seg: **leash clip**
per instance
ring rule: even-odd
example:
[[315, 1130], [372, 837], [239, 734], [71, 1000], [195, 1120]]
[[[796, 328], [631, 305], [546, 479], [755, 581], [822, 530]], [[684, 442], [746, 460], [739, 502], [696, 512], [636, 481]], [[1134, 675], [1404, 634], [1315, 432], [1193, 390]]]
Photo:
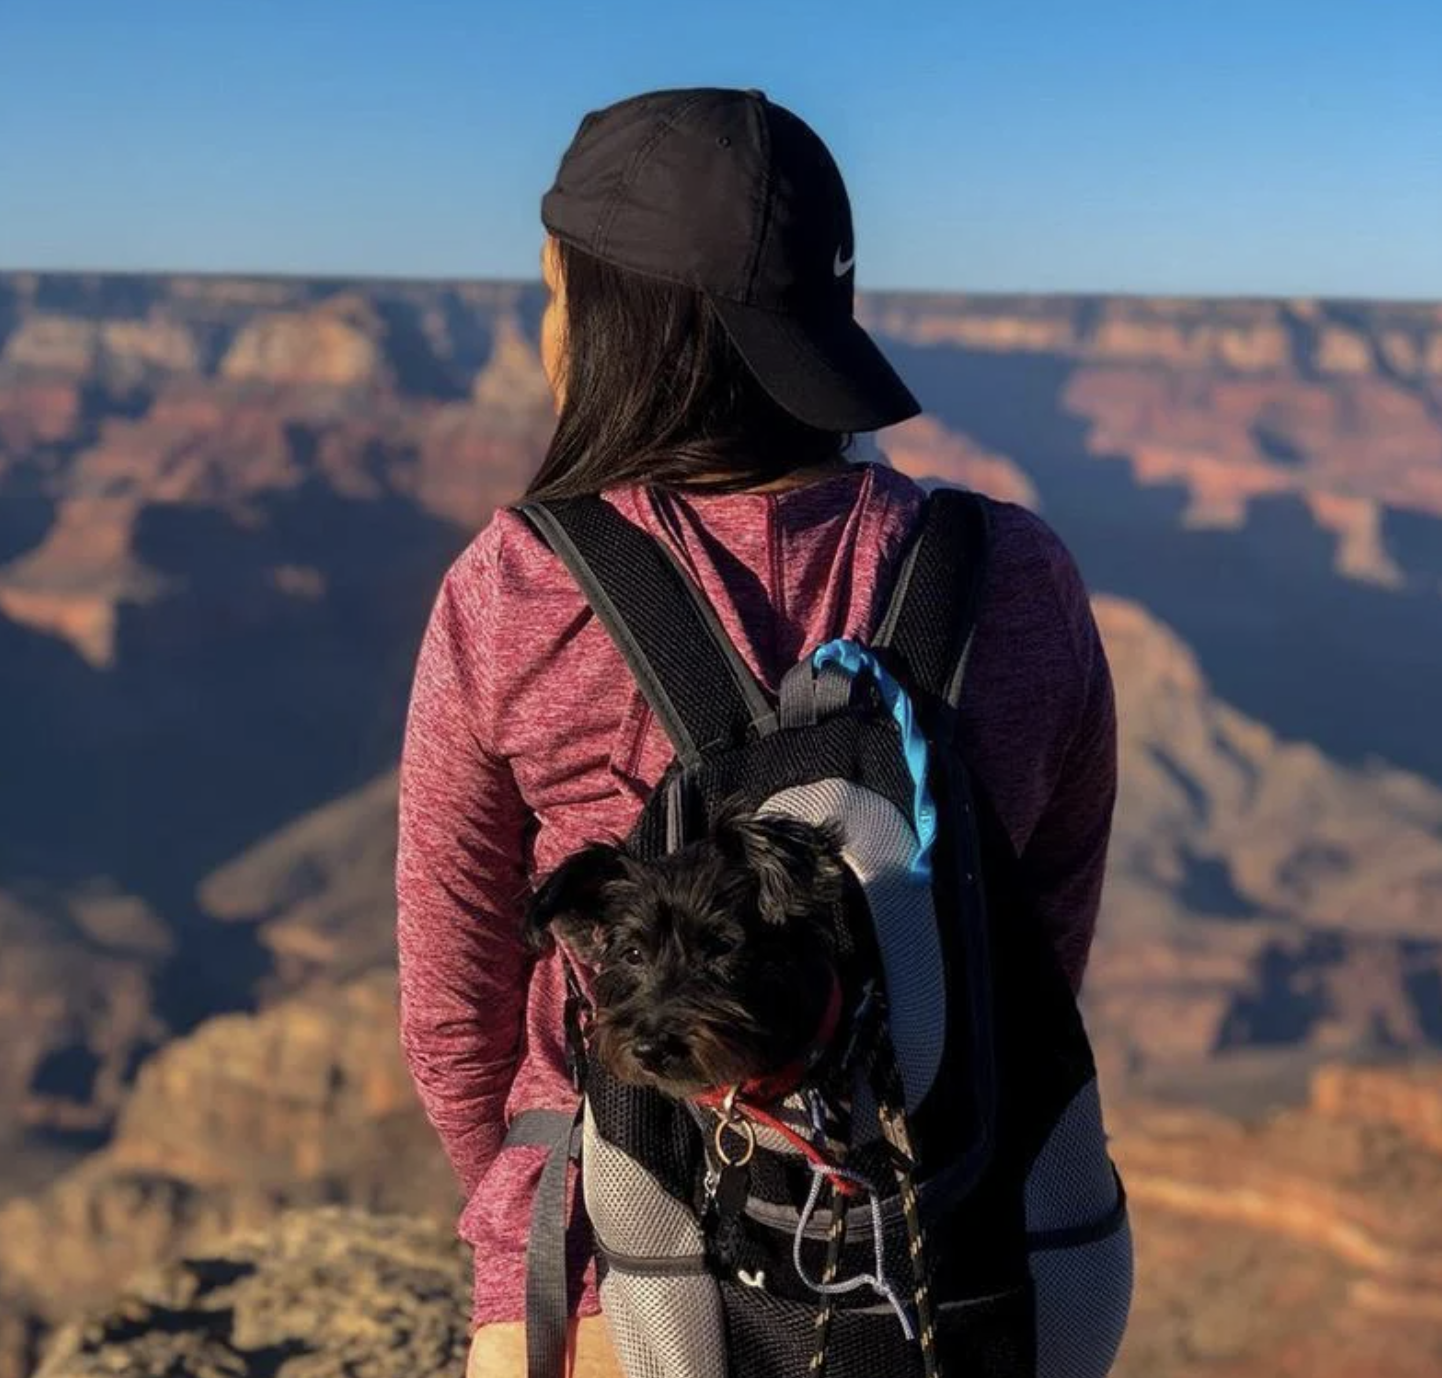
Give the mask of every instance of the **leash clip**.
[[[753, 1158], [756, 1147], [756, 1137], [754, 1127], [736, 1108], [735, 1101], [740, 1088], [734, 1084], [726, 1093], [717, 1110], [718, 1118], [713, 1138], [714, 1149], [719, 1160], [726, 1168], [738, 1168], [747, 1166]], [[733, 1157], [726, 1144], [726, 1131], [734, 1133], [742, 1142], [742, 1147], [738, 1156]]]

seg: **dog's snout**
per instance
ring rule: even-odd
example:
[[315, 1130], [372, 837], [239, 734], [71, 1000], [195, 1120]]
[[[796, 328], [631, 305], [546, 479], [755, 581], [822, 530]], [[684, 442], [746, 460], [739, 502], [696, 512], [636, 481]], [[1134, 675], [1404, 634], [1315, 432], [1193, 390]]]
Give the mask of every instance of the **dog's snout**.
[[657, 1072], [661, 1069], [659, 1065], [662, 1055], [661, 1044], [657, 1039], [642, 1038], [633, 1043], [632, 1052], [637, 1062], [645, 1069], [652, 1072]]
[[637, 1063], [648, 1072], [657, 1075], [663, 1074], [685, 1054], [685, 1045], [675, 1035], [658, 1034], [640, 1035], [633, 1044], [632, 1053]]

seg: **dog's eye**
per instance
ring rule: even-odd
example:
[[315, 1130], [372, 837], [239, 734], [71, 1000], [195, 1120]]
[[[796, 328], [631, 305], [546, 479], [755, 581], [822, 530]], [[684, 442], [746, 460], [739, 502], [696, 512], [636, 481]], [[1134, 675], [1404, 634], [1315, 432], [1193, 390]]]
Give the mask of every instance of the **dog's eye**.
[[739, 944], [735, 936], [724, 933], [714, 933], [706, 936], [701, 945], [703, 954], [707, 959], [716, 959], [724, 957], [734, 952]]
[[623, 949], [620, 954], [620, 960], [628, 966], [641, 966], [644, 961], [644, 955], [638, 946], [630, 946]]

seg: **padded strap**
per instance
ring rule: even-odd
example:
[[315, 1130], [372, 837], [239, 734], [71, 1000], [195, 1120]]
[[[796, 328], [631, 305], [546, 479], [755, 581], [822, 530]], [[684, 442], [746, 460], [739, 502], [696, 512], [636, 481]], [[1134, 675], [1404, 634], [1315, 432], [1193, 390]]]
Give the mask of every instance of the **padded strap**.
[[533, 1109], [519, 1112], [511, 1122], [503, 1141], [503, 1148], [524, 1147], [553, 1147], [561, 1143], [571, 1158], [578, 1156], [580, 1139], [577, 1113], [558, 1110]]
[[568, 1164], [579, 1156], [581, 1108], [574, 1112], [535, 1110], [521, 1113], [510, 1125], [504, 1146], [547, 1146], [550, 1150], [540, 1176], [533, 1203], [526, 1262], [526, 1318], [527, 1378], [564, 1378], [569, 1314], [567, 1264], [567, 1204]]
[[935, 717], [958, 707], [985, 575], [989, 525], [985, 502], [976, 494], [963, 490], [938, 489], [928, 497], [917, 535], [903, 563], [889, 607], [872, 644], [885, 650], [902, 680], [928, 716]]
[[567, 567], [622, 656], [685, 766], [697, 764], [708, 749], [743, 741], [749, 732], [765, 734], [778, 725], [773, 707], [721, 627], [710, 604], [665, 547], [598, 497], [582, 497], [541, 504], [525, 504], [518, 509]]

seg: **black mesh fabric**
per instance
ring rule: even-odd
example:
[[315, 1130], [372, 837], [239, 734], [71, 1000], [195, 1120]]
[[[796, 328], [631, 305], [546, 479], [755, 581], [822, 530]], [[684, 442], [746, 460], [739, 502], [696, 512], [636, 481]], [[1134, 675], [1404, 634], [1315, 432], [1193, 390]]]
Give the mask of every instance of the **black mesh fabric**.
[[[941, 1307], [938, 1314], [939, 1355], [945, 1372], [961, 1378], [1036, 1378], [1034, 1305], [1029, 1284], [1010, 1291], [960, 1305]], [[726, 1282], [721, 1283], [731, 1378], [796, 1378], [809, 1372], [815, 1341], [815, 1306], [779, 1300], [758, 1290]], [[838, 1310], [833, 1319], [828, 1347], [827, 1378], [923, 1378], [919, 1347], [906, 1340], [894, 1315], [887, 1311]]]
[[586, 1092], [598, 1134], [646, 1167], [659, 1185], [669, 1194], [689, 1206], [694, 1201], [696, 1184], [704, 1163], [699, 1128], [685, 1109], [653, 1089], [622, 1084], [608, 1075], [603, 1068], [593, 1064], [588, 1070]]
[[[604, 623], [683, 759], [716, 746], [744, 741], [754, 721], [769, 709], [762, 692], [719, 630], [705, 602], [663, 547], [601, 499], [588, 497], [553, 502], [540, 509], [523, 509], [576, 577], [598, 617]], [[575, 549], [568, 552], [536, 517], [548, 514], [562, 529]]]
[[887, 648], [892, 666], [926, 711], [935, 715], [940, 709], [974, 626], [985, 566], [987, 519], [984, 501], [972, 493], [940, 489], [930, 496], [916, 541], [910, 576], [898, 594], [901, 600]]
[[1034, 1290], [1029, 1282], [1006, 1292], [968, 1302], [940, 1306], [938, 1314], [939, 1352], [946, 1372], [968, 1378], [1035, 1378], [1037, 1365], [1035, 1306]]
[[[713, 818], [729, 803], [755, 807], [786, 788], [832, 778], [852, 781], [888, 799], [908, 815], [912, 805], [912, 783], [907, 773], [894, 723], [883, 714], [860, 711], [839, 716], [818, 725], [778, 731], [760, 741], [727, 751], [711, 753], [701, 766], [681, 772], [687, 801], [688, 836], [703, 834]], [[649, 858], [667, 853], [667, 788], [655, 790], [628, 840], [638, 854]]]
[[[739, 1268], [752, 1276], [765, 1275], [767, 1292], [778, 1299], [814, 1304], [815, 1294], [796, 1273], [793, 1255], [794, 1224], [785, 1228], [764, 1225], [748, 1218], [741, 1243], [726, 1272]], [[882, 1245], [886, 1276], [906, 1292], [914, 1282], [905, 1225], [899, 1215], [893, 1215], [887, 1224]], [[874, 1245], [868, 1228], [855, 1230], [848, 1237], [838, 1270], [838, 1277], [847, 1278], [873, 1273], [875, 1265]], [[802, 1258], [808, 1277], [815, 1279], [822, 1275], [827, 1251], [825, 1239], [808, 1236], [803, 1244]], [[838, 1309], [849, 1310], [870, 1306], [877, 1300], [871, 1290], [863, 1288], [836, 1298]]]
[[1080, 1090], [1097, 1072], [1083, 1018], [1051, 942], [1035, 918], [1019, 862], [996, 812], [984, 792], [974, 782], [970, 785], [985, 870], [995, 994], [998, 1090], [999, 1154], [1011, 1169], [1025, 1177], [1055, 1125]]

